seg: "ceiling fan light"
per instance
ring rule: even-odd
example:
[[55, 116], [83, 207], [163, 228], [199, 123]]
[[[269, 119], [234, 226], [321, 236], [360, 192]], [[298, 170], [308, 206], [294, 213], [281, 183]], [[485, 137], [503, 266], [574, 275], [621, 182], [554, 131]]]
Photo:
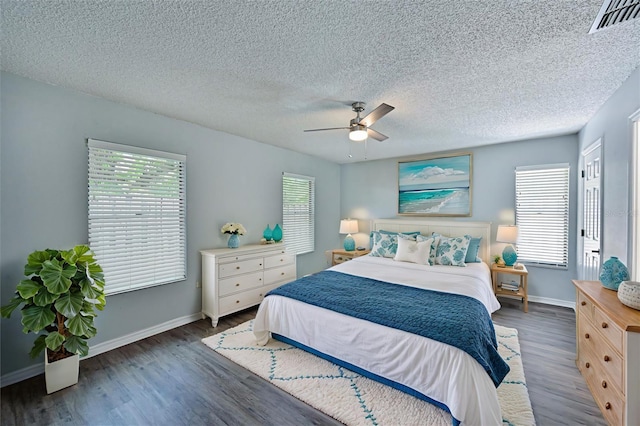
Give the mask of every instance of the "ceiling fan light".
[[350, 140], [358, 142], [363, 141], [368, 138], [367, 137], [367, 131], [365, 126], [359, 126], [349, 131], [349, 138]]

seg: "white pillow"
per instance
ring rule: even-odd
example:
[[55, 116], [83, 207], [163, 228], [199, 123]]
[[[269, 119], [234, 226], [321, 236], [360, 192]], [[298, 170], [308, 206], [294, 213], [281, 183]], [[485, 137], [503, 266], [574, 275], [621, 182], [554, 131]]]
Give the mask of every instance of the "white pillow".
[[398, 244], [396, 254], [394, 258], [395, 261], [402, 261], [425, 265], [429, 265], [429, 256], [431, 248], [431, 241], [418, 242], [412, 239], [398, 238], [397, 243]]

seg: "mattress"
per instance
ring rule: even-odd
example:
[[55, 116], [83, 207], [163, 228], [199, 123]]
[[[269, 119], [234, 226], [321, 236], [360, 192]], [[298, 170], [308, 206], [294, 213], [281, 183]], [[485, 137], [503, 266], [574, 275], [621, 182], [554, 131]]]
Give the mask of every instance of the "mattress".
[[[309, 348], [399, 385], [416, 391], [449, 410], [456, 421], [466, 424], [500, 425], [502, 421], [495, 385], [481, 365], [466, 352], [449, 345], [404, 331], [349, 316], [282, 296], [270, 295], [263, 300], [254, 323], [254, 331], [258, 344], [266, 344], [273, 332]], [[467, 267], [432, 266], [393, 261], [392, 259], [365, 256], [331, 267], [333, 271], [394, 283], [469, 296], [481, 302], [490, 314], [501, 307], [493, 294], [488, 266], [483, 263], [468, 264]]]

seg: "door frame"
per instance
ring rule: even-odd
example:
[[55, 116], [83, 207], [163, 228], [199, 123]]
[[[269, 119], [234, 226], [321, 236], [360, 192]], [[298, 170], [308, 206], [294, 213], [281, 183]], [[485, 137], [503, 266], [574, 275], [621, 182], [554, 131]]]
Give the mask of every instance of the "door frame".
[[629, 200], [629, 227], [630, 231], [629, 246], [631, 279], [636, 281], [640, 280], [640, 187], [640, 172], [637, 167], [640, 167], [640, 109], [639, 109], [629, 116], [631, 149], [631, 176]]

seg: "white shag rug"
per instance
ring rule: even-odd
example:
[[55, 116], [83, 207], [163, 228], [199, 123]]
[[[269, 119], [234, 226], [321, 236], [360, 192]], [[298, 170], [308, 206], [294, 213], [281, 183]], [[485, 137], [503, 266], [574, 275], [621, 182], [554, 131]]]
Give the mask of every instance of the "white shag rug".
[[[263, 347], [257, 345], [252, 330], [252, 320], [202, 340], [210, 348], [272, 383], [295, 397], [347, 425], [410, 425], [417, 424], [450, 426], [452, 421], [451, 415], [438, 407], [386, 385], [374, 381], [288, 344], [272, 339]], [[497, 389], [504, 424], [517, 426], [536, 425], [527, 390], [516, 329], [495, 325], [500, 354], [512, 369]]]

